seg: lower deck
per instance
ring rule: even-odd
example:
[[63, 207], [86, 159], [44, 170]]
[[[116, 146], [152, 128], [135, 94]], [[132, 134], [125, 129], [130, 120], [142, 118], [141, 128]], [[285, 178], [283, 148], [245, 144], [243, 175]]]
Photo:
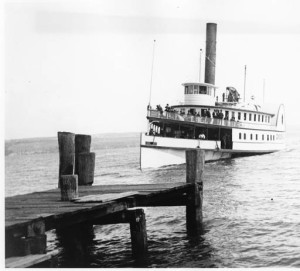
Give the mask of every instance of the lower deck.
[[233, 137], [231, 132], [231, 136], [224, 136], [222, 140], [198, 139], [191, 139], [171, 137], [167, 137], [152, 135], [141, 134], [141, 138], [140, 167], [142, 168], [161, 167], [162, 166], [185, 163], [185, 151], [189, 149], [200, 149], [205, 150], [205, 162], [214, 161], [236, 157], [270, 153], [278, 151], [284, 148], [284, 143], [277, 141], [259, 142], [237, 141], [239, 140], [233, 141]]

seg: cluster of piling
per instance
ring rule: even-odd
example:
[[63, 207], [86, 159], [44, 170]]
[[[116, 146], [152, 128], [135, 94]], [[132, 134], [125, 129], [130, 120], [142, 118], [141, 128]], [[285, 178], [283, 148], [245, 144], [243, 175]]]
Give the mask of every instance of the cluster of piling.
[[71, 200], [78, 197], [78, 185], [92, 185], [94, 180], [95, 160], [95, 152], [90, 152], [91, 144], [91, 135], [76, 134], [67, 132], [58, 132], [59, 158], [59, 174], [58, 187], [61, 188], [61, 200], [66, 201]]

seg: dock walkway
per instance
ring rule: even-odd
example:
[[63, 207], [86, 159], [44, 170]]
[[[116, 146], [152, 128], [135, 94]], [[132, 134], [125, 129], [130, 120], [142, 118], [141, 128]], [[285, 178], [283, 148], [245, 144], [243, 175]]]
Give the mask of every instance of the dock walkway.
[[[93, 225], [99, 225], [123, 223], [130, 223], [132, 253], [134, 258], [143, 258], [148, 253], [146, 222], [144, 210], [136, 207], [161, 206], [186, 206], [186, 219], [187, 231], [197, 233], [202, 229], [202, 213], [203, 185], [202, 176], [205, 158], [204, 150], [186, 150], [186, 182], [174, 183], [139, 184], [129, 185], [125, 184], [103, 185], [83, 185], [76, 188], [76, 196], [65, 201], [65, 192], [64, 182], [61, 188], [10, 197], [5, 198], [5, 247], [6, 267], [34, 267], [46, 261], [52, 266], [56, 266], [57, 258], [54, 251], [47, 252], [47, 237], [46, 232], [55, 229], [57, 234], [63, 239], [62, 247], [71, 249], [71, 253], [76, 251], [83, 252], [85, 243], [85, 234], [93, 230]], [[75, 175], [65, 175], [66, 179], [70, 177], [77, 181]], [[72, 259], [77, 260], [77, 256], [75, 252]]]
[[[50, 257], [45, 258], [46, 246], [42, 245], [46, 242], [45, 237], [40, 240], [41, 236], [45, 236], [45, 232], [54, 229], [66, 229], [70, 226], [84, 224], [84, 223], [97, 224], [125, 223], [129, 221], [120, 219], [120, 214], [124, 217], [123, 212], [130, 208], [142, 206], [173, 206], [186, 205], [186, 194], [193, 189], [193, 184], [189, 184], [184, 183], [147, 184], [125, 185], [124, 184], [116, 185], [79, 186], [79, 198], [95, 196], [95, 202], [75, 202], [61, 201], [60, 189], [56, 189], [5, 198], [5, 222], [6, 244], [6, 267], [25, 267], [30, 266], [30, 258], [34, 264], [36, 264]], [[136, 193], [128, 193], [128, 196], [102, 202], [97, 201], [98, 195], [123, 195], [126, 192], [138, 192]], [[32, 240], [33, 237], [38, 237], [38, 242]], [[118, 217], [110, 217], [117, 213]], [[25, 256], [23, 262], [20, 256]], [[36, 248], [42, 246], [42, 249]], [[41, 253], [40, 257], [36, 255]], [[31, 256], [27, 254], [36, 254]]]

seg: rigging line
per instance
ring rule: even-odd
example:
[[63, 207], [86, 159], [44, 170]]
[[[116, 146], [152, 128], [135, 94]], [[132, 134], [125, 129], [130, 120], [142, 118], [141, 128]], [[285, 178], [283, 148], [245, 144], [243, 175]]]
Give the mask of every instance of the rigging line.
[[154, 40], [153, 45], [152, 61], [151, 73], [150, 84], [150, 88], [149, 103], [149, 107], [151, 103], [151, 98], [152, 86], [153, 70], [154, 63], [154, 59], [155, 53], [154, 55], [155, 51], [155, 44], [156, 40]]

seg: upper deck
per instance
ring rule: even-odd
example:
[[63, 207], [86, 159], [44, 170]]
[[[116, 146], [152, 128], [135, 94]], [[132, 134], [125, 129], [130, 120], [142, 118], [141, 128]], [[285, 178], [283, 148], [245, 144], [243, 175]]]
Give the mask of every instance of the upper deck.
[[148, 110], [147, 115], [147, 119], [157, 119], [174, 121], [182, 123], [186, 122], [186, 123], [203, 125], [207, 125], [232, 128], [237, 128], [263, 130], [276, 130], [276, 125], [272, 125], [271, 123], [244, 123], [246, 122], [228, 120], [215, 118], [203, 117], [196, 116], [190, 115], [182, 115], [178, 113], [174, 112], [169, 112], [163, 111], [162, 113], [157, 110]]

